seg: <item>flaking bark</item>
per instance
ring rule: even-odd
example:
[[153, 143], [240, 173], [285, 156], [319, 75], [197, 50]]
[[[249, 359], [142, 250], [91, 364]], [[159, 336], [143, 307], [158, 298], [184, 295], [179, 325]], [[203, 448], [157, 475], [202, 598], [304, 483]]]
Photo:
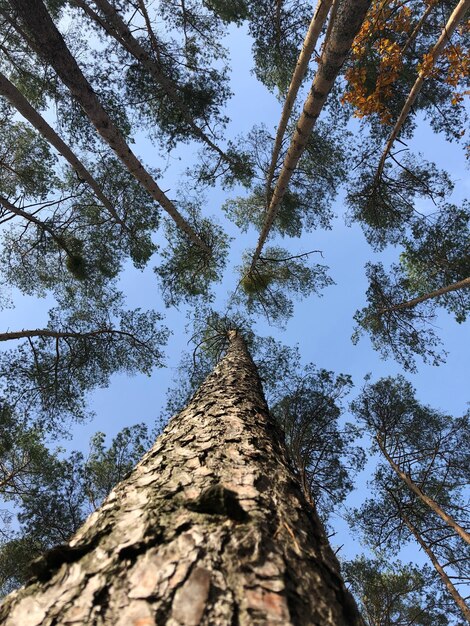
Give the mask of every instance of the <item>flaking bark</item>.
[[132, 151], [100, 102], [90, 83], [86, 79], [41, 0], [10, 0], [10, 3], [26, 26], [37, 53], [49, 63], [80, 105], [99, 134], [114, 152], [128, 170], [171, 217], [182, 231], [195, 243], [207, 252], [211, 251], [179, 212], [173, 202], [168, 198]]
[[274, 189], [266, 216], [252, 260], [251, 269], [254, 269], [272, 225], [288, 187], [292, 175], [304, 151], [314, 126], [320, 114], [339, 72], [347, 57], [354, 39], [360, 28], [372, 0], [345, 0], [338, 8], [337, 14], [333, 24], [331, 34], [322, 53], [318, 68], [305, 103], [279, 176]]
[[64, 626], [69, 623], [80, 626], [142, 626], [253, 625], [278, 624], [287, 625], [358, 626], [362, 623], [354, 603], [340, 577], [339, 568], [316, 513], [305, 500], [266, 405], [255, 367], [240, 336], [233, 331], [228, 352], [182, 412], [171, 419], [163, 434], [130, 475], [113, 490], [98, 512], [93, 513], [67, 546], [56, 548], [34, 564], [35, 577], [22, 589], [8, 596], [0, 608], [0, 626]]

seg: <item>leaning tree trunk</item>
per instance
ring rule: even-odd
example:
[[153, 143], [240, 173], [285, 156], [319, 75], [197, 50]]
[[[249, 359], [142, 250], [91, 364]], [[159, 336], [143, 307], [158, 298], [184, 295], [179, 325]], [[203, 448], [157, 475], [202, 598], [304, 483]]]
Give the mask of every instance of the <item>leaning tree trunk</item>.
[[118, 224], [127, 229], [127, 227], [119, 216], [110, 200], [107, 198], [99, 184], [80, 160], [70, 148], [38, 112], [34, 108], [14, 84], [10, 82], [4, 74], [0, 72], [0, 95], [6, 98], [10, 103], [42, 136], [45, 140], [49, 143], [63, 156], [76, 172], [78, 176], [84, 180], [90, 187], [94, 193]]
[[358, 33], [371, 4], [371, 0], [345, 0], [338, 5], [336, 16], [332, 24], [331, 33], [325, 44], [316, 73], [292, 138], [270, 200], [256, 248], [253, 254], [250, 270], [254, 270], [272, 226], [286, 193], [289, 183], [301, 157], [304, 152], [313, 129], [331, 91], [338, 75], [349, 53], [354, 40]]
[[131, 149], [120, 131], [101, 104], [100, 100], [81, 70], [52, 19], [42, 0], [10, 0], [10, 3], [29, 31], [30, 38], [28, 42], [39, 56], [43, 58], [55, 71], [60, 80], [66, 85], [98, 133], [116, 155], [129, 172], [170, 216], [181, 230], [194, 243], [207, 253], [211, 253], [210, 249], [181, 214], [173, 203], [162, 190]]
[[47, 626], [84, 625], [141, 626], [164, 625], [170, 626], [278, 624], [287, 625], [358, 626], [362, 623], [356, 608], [341, 579], [338, 565], [315, 511], [307, 504], [265, 403], [257, 372], [241, 337], [232, 330], [228, 352], [182, 412], [171, 419], [163, 434], [128, 477], [121, 482], [66, 546], [55, 549], [33, 564], [35, 576], [25, 587], [7, 597], [0, 609], [1, 626]]

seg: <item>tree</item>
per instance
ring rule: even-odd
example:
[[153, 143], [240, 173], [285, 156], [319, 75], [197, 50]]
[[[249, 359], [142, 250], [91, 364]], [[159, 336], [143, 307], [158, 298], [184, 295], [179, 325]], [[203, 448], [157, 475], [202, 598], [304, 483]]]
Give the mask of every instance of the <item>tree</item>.
[[[21, 623], [35, 606], [35, 623], [64, 623], [71, 618], [82, 624], [98, 619], [116, 624], [139, 620], [151, 621], [156, 614], [162, 621], [229, 623], [236, 614], [241, 621], [277, 621], [300, 624], [330, 620], [337, 624], [360, 624], [359, 616], [339, 576], [339, 568], [317, 516], [304, 499], [286, 459], [273, 422], [265, 404], [257, 372], [239, 332], [231, 331], [228, 352], [188, 405], [169, 425], [150, 451], [73, 538], [70, 545], [48, 553], [34, 564], [35, 580], [6, 599], [0, 610], [0, 624]], [[125, 579], [131, 591], [123, 595], [119, 591]], [[173, 448], [171, 458], [161, 453]], [[235, 465], [223, 461], [236, 458]], [[197, 422], [199, 437], [193, 433]]]
[[71, 150], [40, 115], [35, 110], [17, 88], [9, 81], [7, 77], [0, 73], [0, 94], [9, 100], [9, 101], [43, 136], [48, 141], [61, 153], [75, 170], [78, 176], [87, 182], [93, 190], [96, 196], [119, 224], [123, 225], [122, 221], [117, 214], [111, 202], [104, 195], [100, 186], [97, 182]]
[[[2, 603], [0, 622], [63, 623], [227, 623], [361, 624], [320, 522], [341, 507], [364, 457], [354, 442], [361, 429], [342, 420], [340, 402], [351, 379], [310, 364], [302, 371], [298, 353], [259, 336], [261, 316], [280, 327], [294, 311], [294, 298], [307, 297], [332, 283], [316, 243], [292, 251], [290, 238], [335, 225], [332, 200], [344, 190], [353, 220], [360, 224], [373, 251], [397, 256], [388, 271], [390, 256], [370, 262], [369, 306], [356, 317], [361, 327], [371, 332], [377, 348], [414, 368], [414, 354], [435, 359], [436, 338], [425, 325], [439, 302], [463, 322], [468, 306], [468, 206], [450, 198], [453, 177], [397, 143], [410, 141], [423, 115], [449, 140], [462, 140], [465, 117], [462, 104], [467, 78], [465, 11], [469, 0], [384, 0], [319, 2], [313, 20], [311, 3], [291, 1], [163, 0], [159, 2], [107, 0], [0, 1], [1, 65], [4, 100], [0, 104], [0, 220], [3, 232], [2, 283], [14, 293], [51, 298], [49, 318], [8, 327], [0, 335], [14, 349], [0, 352], [1, 392], [10, 411], [4, 480], [26, 491], [15, 500], [25, 527], [5, 539], [0, 567], [6, 591], [26, 578], [26, 557], [62, 541], [33, 563], [33, 580]], [[66, 458], [41, 445], [45, 427], [51, 439], [87, 416], [86, 392], [109, 383], [114, 372], [145, 373], [162, 364], [162, 345], [168, 337], [157, 311], [127, 310], [119, 281], [131, 267], [147, 269], [155, 255], [163, 307], [182, 307], [194, 325], [194, 339], [202, 349], [193, 359], [194, 373], [170, 400], [181, 408], [155, 446], [101, 505], [101, 498], [114, 481], [115, 458], [105, 456], [98, 440], [98, 473], [92, 490], [85, 480], [86, 468], [80, 451]], [[395, 548], [413, 537], [429, 558], [463, 615], [468, 616], [460, 584], [468, 581], [467, 556], [459, 547], [464, 530], [461, 480], [466, 468], [443, 451], [437, 462], [417, 436], [407, 448], [394, 430], [392, 449], [379, 432], [374, 450], [389, 456], [376, 470], [377, 499], [369, 499], [361, 510], [366, 536], [381, 540], [389, 558]], [[278, 129], [259, 124], [243, 139], [230, 136], [224, 107], [230, 94], [224, 36], [243, 23], [253, 38], [255, 74], [285, 102]], [[466, 433], [443, 414], [419, 407], [399, 388], [396, 406], [382, 398], [392, 422], [406, 416], [404, 429], [432, 435], [432, 428], [460, 446]], [[231, 237], [258, 235], [237, 258], [242, 273], [224, 272], [232, 261], [229, 235], [206, 210], [211, 186], [229, 190], [242, 183], [225, 203]], [[192, 187], [158, 183], [178, 158]], [[44, 458], [53, 472], [36, 481], [28, 445], [36, 436], [38, 468]], [[303, 75], [313, 80], [302, 111], [293, 104]], [[258, 365], [271, 408], [265, 402], [242, 333]], [[224, 304], [211, 285], [222, 280], [231, 286]], [[309, 335], [319, 329], [312, 303]], [[81, 526], [87, 505], [100, 508]], [[15, 108], [32, 124], [32, 128], [17, 120]], [[151, 141], [152, 155], [144, 157], [145, 138]], [[194, 141], [202, 141], [202, 152], [193, 155]], [[160, 221], [158, 203], [170, 216]], [[196, 381], [203, 384], [190, 400]]]
[[207, 245], [203, 242], [185, 220], [171, 201], [160, 188], [151, 175], [135, 156], [116, 126], [102, 105], [68, 49], [60, 33], [57, 29], [42, 2], [37, 4], [33, 13], [28, 3], [24, 3], [20, 0], [12, 5], [19, 18], [24, 22], [29, 32], [28, 39], [31, 43], [34, 50], [39, 52], [54, 69], [63, 82], [70, 90], [101, 136], [111, 148], [133, 176], [141, 183], [148, 192], [168, 213], [185, 233], [197, 244], [206, 249]]
[[344, 575], [348, 585], [358, 602], [367, 626], [376, 626], [383, 624], [394, 626], [431, 626], [432, 624], [446, 626], [450, 623], [451, 618], [445, 598], [440, 597], [440, 591], [430, 568], [426, 567], [419, 568], [409, 564], [404, 564], [398, 561], [388, 562], [382, 558], [370, 559], [364, 556], [343, 564]]
[[465, 529], [468, 525], [470, 512], [464, 491], [469, 482], [468, 466], [469, 415], [456, 419], [418, 404], [411, 385], [401, 377], [396, 380], [384, 379], [365, 387], [359, 399], [351, 406], [360, 420], [364, 422], [374, 438], [374, 448], [380, 450], [388, 465], [380, 464], [376, 470], [374, 483], [377, 499], [368, 499], [361, 509], [355, 513], [355, 524], [364, 530], [370, 542], [384, 550], [393, 546], [395, 550], [411, 539], [417, 541], [430, 560], [457, 605], [467, 620], [470, 616], [469, 610], [457, 587], [468, 582], [468, 552], [469, 536]]
[[343, 2], [335, 20], [329, 39], [326, 43], [319, 65], [318, 70], [311, 87], [301, 115], [299, 119], [280, 173], [271, 196], [264, 223], [257, 246], [253, 254], [252, 269], [256, 264], [266, 239], [288, 186], [290, 179], [305, 148], [314, 125], [320, 114], [327, 97], [343, 64], [362, 23], [370, 4], [370, 1], [359, 2]]

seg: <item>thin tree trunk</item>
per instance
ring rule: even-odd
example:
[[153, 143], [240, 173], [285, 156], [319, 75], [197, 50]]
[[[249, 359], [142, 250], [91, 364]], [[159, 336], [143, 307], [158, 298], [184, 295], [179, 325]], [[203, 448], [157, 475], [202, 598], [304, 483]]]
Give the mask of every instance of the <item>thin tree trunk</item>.
[[427, 6], [423, 14], [407, 40], [401, 51], [401, 54], [404, 55], [405, 53], [415, 40], [425, 22], [432, 11], [436, 6], [433, 2], [427, 5]]
[[163, 89], [173, 103], [183, 116], [184, 121], [188, 124], [195, 137], [204, 142], [226, 162], [233, 165], [233, 161], [220, 147], [216, 145], [204, 131], [200, 128], [189, 114], [187, 108], [181, 100], [172, 81], [167, 78], [158, 65], [134, 36], [113, 5], [106, 0], [94, 0], [95, 4], [102, 12], [106, 19], [104, 20], [89, 7], [85, 0], [74, 0], [74, 3], [96, 22], [112, 37], [117, 41], [137, 60], [147, 69], [153, 78]]
[[[419, 73], [417, 78], [409, 94], [401, 112], [388, 139], [380, 160], [376, 175], [376, 179], [380, 178], [385, 164], [386, 159], [418, 95], [421, 89], [427, 74], [426, 68], [423, 68]], [[438, 40], [429, 54], [429, 62], [433, 65], [445, 46], [450, 40], [452, 34], [460, 21], [470, 7], [470, 0], [460, 0], [448, 20]]]
[[402, 518], [408, 528], [431, 561], [438, 574], [452, 597], [468, 622], [470, 623], [470, 610], [466, 603], [453, 584], [436, 557], [434, 553], [425, 542], [418, 531], [403, 511], [400, 512]]
[[388, 307], [383, 308], [378, 311], [379, 315], [389, 312], [400, 310], [413, 307], [420, 303], [430, 299], [436, 298], [442, 295], [458, 290], [468, 288], [470, 287], [470, 277], [449, 285], [438, 289], [413, 299]]
[[256, 370], [241, 336], [230, 330], [230, 345], [226, 354], [183, 411], [171, 419], [164, 432], [130, 475], [113, 490], [99, 510], [92, 514], [68, 545], [47, 554], [33, 565], [37, 576], [26, 587], [8, 596], [0, 609], [1, 626], [113, 625], [219, 626], [268, 624], [291, 625], [359, 626], [363, 622], [339, 575], [339, 567], [315, 511], [307, 503], [279, 439], [273, 418], [269, 415]]
[[466, 542], [470, 544], [470, 534], [467, 532], [450, 516], [431, 498], [424, 493], [411, 479], [405, 472], [403, 472], [388, 453], [381, 437], [377, 434], [376, 439], [382, 452], [394, 471], [405, 483], [412, 492], [462, 538]]
[[333, 0], [319, 0], [315, 12], [308, 29], [288, 90], [277, 131], [269, 170], [267, 176], [266, 189], [267, 187], [267, 202], [270, 203], [271, 186], [283, 139], [292, 110], [300, 87], [308, 67], [309, 61], [314, 50], [319, 36], [326, 19]]
[[69, 147], [46, 121], [31, 105], [19, 90], [8, 79], [4, 74], [0, 72], [0, 95], [6, 98], [10, 103], [66, 160], [76, 172], [79, 177], [88, 184], [96, 196], [107, 210], [114, 220], [126, 230], [127, 227], [118, 214], [110, 200], [104, 194], [99, 184]]
[[37, 53], [49, 63], [83, 109], [99, 134], [115, 153], [131, 174], [137, 179], [153, 198], [172, 218], [178, 226], [194, 243], [202, 248], [207, 254], [211, 252], [208, 246], [204, 243], [147, 171], [131, 150], [120, 132], [102, 106], [97, 96], [82, 72], [41, 0], [10, 0], [10, 3], [29, 30], [29, 34], [35, 45]]
[[322, 53], [330, 38], [333, 26], [335, 22], [336, 17], [340, 0], [333, 0], [327, 28], [324, 39], [322, 44], [321, 51]]
[[252, 259], [251, 268], [253, 270], [260, 255], [265, 242], [298, 162], [304, 151], [316, 121], [320, 114], [337, 76], [349, 53], [352, 43], [360, 28], [372, 0], [345, 0], [339, 6], [335, 22], [329, 39], [322, 54], [317, 71], [300, 117], [270, 201], [264, 224]]

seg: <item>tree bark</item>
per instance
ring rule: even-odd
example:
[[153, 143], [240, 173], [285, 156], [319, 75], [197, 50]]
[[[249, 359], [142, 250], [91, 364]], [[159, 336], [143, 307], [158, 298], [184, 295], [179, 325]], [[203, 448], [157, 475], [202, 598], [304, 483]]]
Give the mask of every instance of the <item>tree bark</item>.
[[19, 90], [8, 79], [4, 74], [0, 72], [0, 95], [6, 98], [10, 103], [66, 160], [76, 172], [80, 178], [88, 184], [96, 196], [116, 222], [126, 229], [128, 228], [119, 216], [110, 200], [106, 197], [98, 183], [78, 158], [69, 147], [46, 121], [31, 105]]
[[279, 176], [274, 189], [266, 216], [252, 260], [251, 270], [254, 269], [272, 225], [288, 187], [292, 175], [304, 151], [313, 128], [320, 114], [339, 72], [347, 57], [354, 39], [360, 28], [372, 0], [345, 0], [339, 6], [329, 39], [322, 53], [317, 71], [293, 136]]
[[339, 567], [317, 515], [305, 499], [265, 403], [257, 371], [240, 335], [231, 330], [228, 352], [182, 412], [171, 419], [164, 432], [130, 475], [113, 490], [100, 509], [91, 515], [67, 546], [59, 547], [34, 563], [35, 577], [26, 586], [7, 597], [0, 609], [1, 626], [46, 626], [84, 625], [141, 626], [254, 625], [277, 624], [287, 625], [358, 626], [362, 623], [355, 604], [340, 578]]
[[172, 218], [178, 226], [192, 241], [210, 254], [210, 250], [180, 213], [172, 201], [168, 198], [132, 151], [122, 135], [102, 106], [96, 94], [82, 72], [60, 33], [53, 22], [42, 0], [10, 0], [10, 4], [27, 27], [37, 53], [49, 63], [80, 105], [99, 134], [115, 153], [131, 174], [136, 178], [152, 197]]
[[282, 143], [287, 126], [298, 92], [303, 80], [320, 33], [328, 15], [333, 0], [319, 0], [313, 17], [310, 24], [290, 83], [277, 130], [270, 167], [267, 176], [266, 189], [267, 187], [267, 202], [270, 203], [271, 186]]
[[[383, 171], [386, 159], [405, 121], [408, 116], [415, 101], [418, 96], [427, 75], [427, 71], [424, 67], [419, 73], [417, 78], [411, 90], [388, 139], [380, 160], [375, 179], [379, 179]], [[448, 20], [438, 40], [428, 55], [433, 65], [443, 50], [460, 21], [463, 18], [470, 7], [470, 0], [460, 0]]]

